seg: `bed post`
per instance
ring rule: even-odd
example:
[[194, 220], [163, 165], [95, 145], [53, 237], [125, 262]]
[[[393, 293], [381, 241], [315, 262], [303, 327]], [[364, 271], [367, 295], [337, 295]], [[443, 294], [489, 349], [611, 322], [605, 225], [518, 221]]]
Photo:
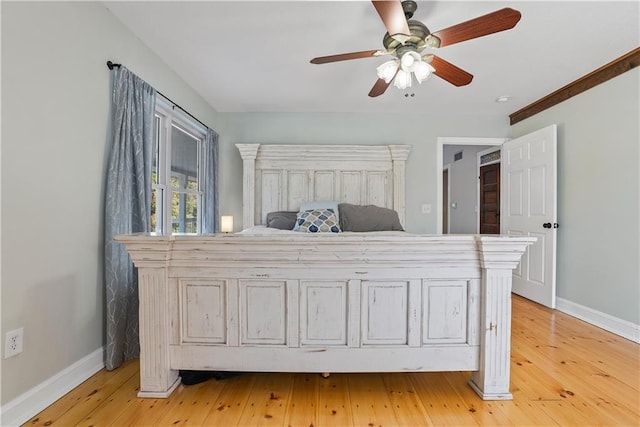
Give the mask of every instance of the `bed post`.
[[511, 299], [511, 294], [513, 270], [517, 267], [527, 246], [535, 242], [535, 237], [526, 240], [521, 237], [511, 240], [505, 237], [477, 236], [477, 240], [482, 271], [480, 319], [480, 351], [479, 370], [472, 373], [469, 384], [483, 400], [511, 400], [513, 397], [509, 390], [510, 380]]
[[140, 388], [137, 397], [146, 398], [167, 398], [180, 383], [179, 370], [171, 369], [170, 346], [174, 329], [172, 313], [170, 309], [170, 297], [167, 260], [173, 243], [171, 236], [157, 236], [152, 240], [146, 239], [142, 235], [116, 236], [115, 241], [126, 244], [132, 260], [138, 269], [140, 359]]
[[403, 227], [406, 227], [405, 216], [405, 190], [405, 178], [406, 170], [405, 166], [411, 149], [411, 145], [388, 145], [391, 154], [393, 171], [393, 181], [394, 185], [393, 192], [393, 208], [398, 214], [401, 223]]
[[255, 162], [260, 144], [236, 144], [237, 147], [243, 160], [243, 224], [242, 228], [245, 229], [254, 226], [255, 216]]

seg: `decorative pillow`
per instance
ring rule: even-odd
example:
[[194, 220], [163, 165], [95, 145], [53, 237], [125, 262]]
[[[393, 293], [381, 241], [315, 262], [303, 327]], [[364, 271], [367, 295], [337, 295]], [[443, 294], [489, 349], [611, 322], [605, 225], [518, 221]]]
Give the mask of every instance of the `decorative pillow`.
[[339, 204], [340, 216], [340, 226], [343, 231], [361, 232], [380, 231], [404, 231], [396, 211], [391, 209], [384, 208], [373, 205], [354, 205], [346, 203]]
[[277, 211], [268, 213], [266, 219], [266, 227], [270, 228], [274, 228], [284, 230], [292, 230], [296, 224], [297, 212], [283, 211]]
[[336, 233], [340, 232], [339, 224], [335, 214], [332, 209], [315, 209], [311, 210], [306, 210], [298, 213], [296, 222], [298, 226], [298, 231], [303, 232], [314, 233], [331, 232]]
[[[337, 221], [339, 225], [339, 216], [338, 201], [314, 201], [312, 202], [306, 202], [301, 205], [299, 212], [303, 212], [308, 210], [321, 209], [332, 209], [336, 217]], [[297, 220], [293, 230], [298, 232], [299, 226], [298, 221]]]

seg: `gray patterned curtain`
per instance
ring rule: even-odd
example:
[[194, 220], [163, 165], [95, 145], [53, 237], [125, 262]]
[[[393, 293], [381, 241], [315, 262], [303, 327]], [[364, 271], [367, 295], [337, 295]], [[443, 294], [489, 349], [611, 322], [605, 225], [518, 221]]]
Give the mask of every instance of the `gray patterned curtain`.
[[218, 134], [211, 129], [208, 129], [205, 141], [205, 168], [203, 206], [203, 214], [202, 233], [215, 233], [219, 231], [218, 198], [217, 172], [218, 170]]
[[107, 306], [106, 333], [107, 337], [106, 368], [110, 370], [117, 368], [125, 361], [139, 356], [137, 274], [125, 247], [112, 239], [116, 235], [150, 231], [152, 143], [156, 93], [155, 89], [121, 65], [116, 69], [113, 81], [112, 126], [112, 144], [108, 163], [105, 198], [105, 258], [104, 263]]

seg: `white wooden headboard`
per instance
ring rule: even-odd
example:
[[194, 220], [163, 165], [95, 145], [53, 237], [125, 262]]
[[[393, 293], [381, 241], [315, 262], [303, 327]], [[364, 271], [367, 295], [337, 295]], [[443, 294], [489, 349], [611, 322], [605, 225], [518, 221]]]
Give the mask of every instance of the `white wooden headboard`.
[[243, 229], [265, 223], [267, 213], [275, 211], [297, 211], [303, 202], [334, 200], [340, 202], [364, 205], [372, 204], [396, 210], [403, 225], [405, 224], [405, 164], [411, 149], [410, 145], [361, 146], [357, 145], [284, 145], [236, 144], [243, 161]]

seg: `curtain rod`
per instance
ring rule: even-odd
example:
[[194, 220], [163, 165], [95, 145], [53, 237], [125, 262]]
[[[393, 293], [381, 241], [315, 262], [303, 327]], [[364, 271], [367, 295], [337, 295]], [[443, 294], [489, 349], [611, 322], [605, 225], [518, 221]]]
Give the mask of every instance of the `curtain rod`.
[[[186, 114], [199, 123], [207, 129], [209, 129], [209, 127], [190, 113], [172, 100], [162, 93], [156, 90], [157, 93], [163, 97], [172, 104], [174, 109], [177, 107], [181, 110]], [[106, 62], [107, 67], [111, 70], [115, 68], [119, 68], [122, 64], [116, 63], [111, 62], [110, 60]]]

